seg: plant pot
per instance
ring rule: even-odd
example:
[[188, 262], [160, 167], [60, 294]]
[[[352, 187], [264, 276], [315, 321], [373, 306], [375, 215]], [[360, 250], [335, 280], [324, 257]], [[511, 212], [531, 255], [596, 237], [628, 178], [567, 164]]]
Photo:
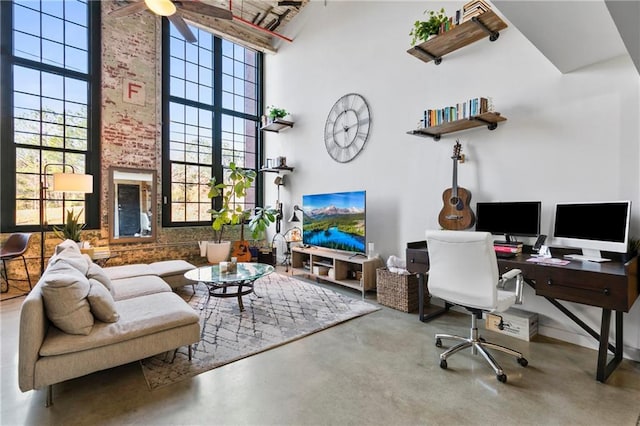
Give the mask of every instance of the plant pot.
[[209, 263], [216, 264], [220, 262], [228, 259], [231, 244], [230, 241], [223, 241], [219, 243], [211, 241], [207, 242], [207, 259]]

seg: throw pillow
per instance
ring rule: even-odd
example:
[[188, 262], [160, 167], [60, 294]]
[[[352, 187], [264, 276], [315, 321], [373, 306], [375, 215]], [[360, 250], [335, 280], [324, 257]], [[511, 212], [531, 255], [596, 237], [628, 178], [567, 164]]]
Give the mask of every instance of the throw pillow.
[[90, 287], [89, 282], [85, 275], [81, 273], [64, 259], [59, 259], [45, 271], [41, 288], [47, 317], [54, 325], [63, 331], [70, 334], [88, 335], [91, 331], [94, 321], [87, 298]]
[[113, 293], [113, 288], [111, 279], [107, 276], [103, 269], [98, 265], [94, 263], [91, 263], [88, 268], [88, 270], [86, 275], [88, 279], [93, 279], [97, 281], [103, 285], [112, 295]]
[[103, 284], [93, 278], [89, 278], [90, 288], [88, 296], [91, 311], [96, 318], [101, 321], [113, 323], [118, 321], [119, 315], [117, 311], [116, 312], [115, 302], [112, 295]]

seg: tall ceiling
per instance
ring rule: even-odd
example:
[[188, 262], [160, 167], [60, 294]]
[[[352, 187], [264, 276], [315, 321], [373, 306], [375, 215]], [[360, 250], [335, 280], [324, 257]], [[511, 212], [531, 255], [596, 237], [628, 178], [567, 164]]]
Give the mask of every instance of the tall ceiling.
[[[210, 17], [182, 9], [180, 11], [181, 16], [191, 23], [211, 31], [232, 41], [238, 42], [264, 52], [275, 53], [274, 43], [275, 39], [290, 41], [291, 39], [285, 35], [287, 25], [311, 0], [199, 0], [203, 3], [222, 8], [232, 10], [233, 20], [227, 20]], [[113, 10], [123, 5], [142, 0], [113, 0]], [[138, 13], [153, 13], [146, 10]]]

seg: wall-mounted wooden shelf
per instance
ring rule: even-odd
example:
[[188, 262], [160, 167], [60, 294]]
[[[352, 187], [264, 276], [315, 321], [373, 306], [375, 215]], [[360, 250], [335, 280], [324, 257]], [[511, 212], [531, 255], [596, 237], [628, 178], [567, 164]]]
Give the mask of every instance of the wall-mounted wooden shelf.
[[264, 126], [260, 128], [260, 130], [267, 131], [275, 132], [279, 132], [283, 130], [289, 128], [293, 128], [294, 122], [285, 120], [277, 118], [271, 122]]
[[259, 171], [262, 172], [276, 173], [287, 172], [292, 172], [294, 169], [294, 167], [286, 166], [278, 166], [276, 167], [265, 167], [260, 169]]
[[499, 31], [507, 28], [507, 24], [497, 15], [492, 11], [488, 11], [463, 23], [444, 33], [411, 48], [406, 52], [425, 62], [434, 61], [436, 65], [440, 64], [443, 56], [484, 38], [489, 36], [490, 41], [495, 41], [499, 36]]
[[506, 118], [501, 116], [499, 112], [488, 112], [482, 114], [463, 119], [445, 123], [435, 126], [407, 131], [408, 134], [424, 137], [431, 137], [436, 141], [440, 140], [441, 135], [461, 131], [486, 125], [489, 130], [493, 130], [497, 127], [499, 122], [506, 121]]

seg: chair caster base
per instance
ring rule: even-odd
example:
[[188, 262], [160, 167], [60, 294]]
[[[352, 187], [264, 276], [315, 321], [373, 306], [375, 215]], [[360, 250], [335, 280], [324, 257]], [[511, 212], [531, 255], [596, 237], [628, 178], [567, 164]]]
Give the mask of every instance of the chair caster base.
[[523, 367], [527, 367], [528, 365], [528, 360], [523, 357], [517, 359], [518, 364], [522, 366]]
[[445, 369], [447, 369], [448, 365], [447, 366], [447, 361], [445, 360], [440, 360], [440, 368]]
[[437, 340], [436, 338], [435, 345], [436, 347], [441, 348], [442, 346], [442, 341], [439, 337]]
[[498, 374], [500, 375], [496, 375], [497, 380], [503, 383], [506, 383], [507, 381], [507, 376], [504, 374]]

